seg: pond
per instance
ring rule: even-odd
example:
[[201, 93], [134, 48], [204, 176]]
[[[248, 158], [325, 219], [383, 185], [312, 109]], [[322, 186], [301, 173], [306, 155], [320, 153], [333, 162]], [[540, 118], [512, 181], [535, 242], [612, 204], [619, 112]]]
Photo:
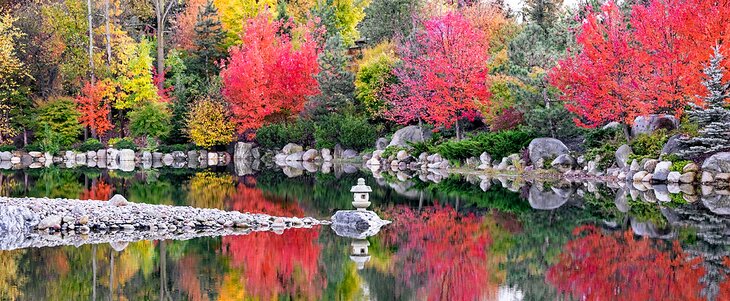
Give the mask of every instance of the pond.
[[0, 251], [0, 300], [730, 300], [729, 218], [722, 215], [730, 204], [723, 194], [701, 196], [701, 188], [690, 191], [656, 187], [640, 188], [590, 183], [534, 183], [453, 175], [438, 178], [386, 173], [374, 175], [367, 171], [301, 172], [292, 177], [276, 167], [238, 178], [230, 169], [210, 170], [167, 169], [130, 172], [54, 168], [6, 172], [0, 175], [0, 195], [105, 199], [118, 192], [134, 202], [218, 208], [281, 215], [327, 218], [339, 209], [351, 209], [350, 187], [362, 176], [372, 188], [373, 210], [393, 223], [365, 241], [339, 237], [329, 227], [292, 229], [280, 233], [256, 232], [249, 235], [192, 239], [183, 241], [153, 241]]

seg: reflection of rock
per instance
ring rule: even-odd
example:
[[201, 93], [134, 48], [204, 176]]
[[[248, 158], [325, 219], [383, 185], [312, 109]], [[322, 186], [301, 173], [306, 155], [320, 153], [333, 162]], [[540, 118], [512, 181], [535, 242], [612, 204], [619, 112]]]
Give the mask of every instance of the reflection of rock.
[[111, 242], [109, 243], [112, 248], [113, 249], [118, 252], [125, 250], [129, 243], [127, 242], [119, 241], [121, 242]]
[[633, 231], [636, 235], [648, 237], [653, 238], [667, 239], [671, 239], [676, 238], [676, 233], [669, 227], [663, 229], [658, 227], [650, 222], [640, 222], [632, 218], [630, 222]]
[[406, 181], [402, 182], [398, 181], [395, 181], [388, 184], [397, 194], [404, 196], [411, 199], [417, 199], [419, 195], [419, 191], [415, 189], [411, 189], [414, 185], [414, 183], [410, 181]]
[[379, 232], [381, 227], [390, 223], [390, 221], [382, 220], [375, 212], [369, 211], [347, 210], [339, 210], [331, 218], [332, 222], [331, 226], [338, 236], [360, 239], [375, 235]]
[[712, 212], [716, 214], [723, 215], [730, 215], [730, 196], [719, 195], [706, 195], [701, 198], [703, 205]]
[[26, 207], [14, 206], [0, 206], [0, 240], [4, 237], [6, 233], [25, 233], [39, 223], [39, 217]]
[[282, 168], [283, 172], [287, 177], [291, 178], [301, 176], [303, 173], [303, 171], [304, 170], [287, 166]]
[[528, 200], [532, 208], [540, 210], [552, 210], [560, 207], [568, 201], [568, 198], [562, 196], [551, 189], [546, 191], [541, 190], [539, 185], [533, 185], [530, 187]]

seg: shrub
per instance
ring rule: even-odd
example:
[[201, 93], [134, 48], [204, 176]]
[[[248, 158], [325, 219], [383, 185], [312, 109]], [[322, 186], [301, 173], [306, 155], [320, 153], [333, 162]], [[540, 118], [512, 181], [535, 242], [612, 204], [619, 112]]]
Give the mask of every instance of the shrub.
[[10, 144], [3, 144], [5, 145], [0, 145], [0, 152], [4, 152], [7, 151], [11, 152], [16, 150], [18, 148], [14, 145]]
[[612, 144], [617, 145], [623, 142], [623, 135], [622, 131], [616, 127], [603, 129], [603, 128], [592, 129], [586, 132], [584, 145], [585, 149], [589, 149], [601, 147], [606, 144]]
[[235, 126], [229, 119], [228, 112], [225, 106], [221, 103], [208, 99], [201, 99], [191, 105], [187, 118], [187, 133], [190, 138], [196, 145], [206, 148], [222, 145], [226, 145], [234, 141], [234, 136]]
[[104, 149], [105, 145], [98, 140], [93, 138], [90, 138], [82, 143], [78, 148], [78, 150], [84, 152], [93, 151], [97, 151], [100, 149]]
[[68, 98], [57, 98], [39, 104], [36, 110], [36, 117], [34, 121], [33, 128], [36, 132], [36, 136], [40, 144], [47, 148], [52, 149], [68, 147], [75, 143], [82, 132], [82, 127], [79, 123], [78, 118], [80, 116], [72, 99]]
[[586, 153], [585, 157], [588, 161], [596, 159], [600, 154], [600, 159], [597, 163], [598, 170], [605, 170], [611, 166], [612, 166], [615, 161], [615, 153], [618, 147], [614, 144], [604, 144], [604, 145], [590, 149]]
[[128, 114], [129, 118], [129, 125], [132, 135], [136, 137], [142, 137], [149, 136], [162, 139], [168, 136], [171, 129], [171, 113], [164, 103], [154, 102], [150, 101], [141, 106], [135, 108]]
[[314, 138], [315, 126], [313, 122], [309, 120], [300, 118], [293, 122], [288, 124], [280, 123], [274, 123], [262, 126], [256, 133], [256, 140], [261, 147], [268, 149], [279, 149], [289, 143], [295, 143], [305, 147], [314, 146]]
[[363, 117], [334, 114], [327, 117], [315, 127], [314, 136], [317, 148], [332, 148], [338, 143], [344, 147], [359, 150], [368, 148], [377, 137], [376, 129]]
[[138, 148], [137, 146], [131, 139], [127, 138], [113, 138], [109, 140], [109, 142], [110, 146], [114, 147], [114, 148], [119, 150], [124, 149], [130, 149], [137, 152]]
[[515, 130], [493, 133], [483, 132], [471, 138], [459, 141], [454, 140], [445, 142], [433, 148], [436, 152], [440, 154], [445, 158], [451, 160], [462, 160], [471, 157], [479, 157], [482, 152], [488, 152], [494, 159], [505, 157], [518, 152], [526, 147], [534, 137], [532, 133], [524, 131]]
[[641, 134], [635, 137], [630, 143], [633, 153], [633, 155], [629, 158], [640, 160], [646, 158], [654, 159], [658, 158], [664, 145], [665, 145], [669, 137], [666, 130], [662, 129], [650, 134]]
[[164, 153], [170, 153], [176, 151], [180, 151], [185, 152], [192, 149], [189, 144], [173, 144], [171, 145], [162, 145], [158, 147], [158, 151]]

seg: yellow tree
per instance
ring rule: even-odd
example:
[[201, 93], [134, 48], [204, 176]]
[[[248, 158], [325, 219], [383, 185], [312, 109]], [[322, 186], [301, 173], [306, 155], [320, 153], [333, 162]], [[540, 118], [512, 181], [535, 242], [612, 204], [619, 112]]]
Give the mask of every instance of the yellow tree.
[[274, 14], [276, 11], [277, 0], [214, 0], [214, 4], [218, 8], [220, 19], [224, 29], [228, 34], [227, 45], [238, 44], [240, 40], [239, 37], [243, 29], [243, 22], [256, 16], [263, 10], [268, 10], [273, 18], [277, 17]]
[[0, 143], [4, 142], [7, 137], [15, 134], [15, 130], [12, 128], [9, 114], [10, 108], [8, 101], [10, 97], [17, 93], [17, 78], [24, 75], [23, 66], [22, 62], [18, 59], [15, 46], [16, 40], [22, 36], [22, 32], [13, 26], [16, 19], [7, 12], [0, 10]]

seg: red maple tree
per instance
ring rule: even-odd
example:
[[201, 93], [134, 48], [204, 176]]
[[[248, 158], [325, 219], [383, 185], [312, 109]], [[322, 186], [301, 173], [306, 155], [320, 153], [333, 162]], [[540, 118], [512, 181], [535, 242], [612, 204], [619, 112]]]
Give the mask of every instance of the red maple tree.
[[594, 225], [578, 226], [574, 231], [576, 238], [565, 245], [557, 263], [546, 272], [546, 280], [564, 293], [568, 293], [583, 300], [625, 300], [628, 295], [634, 300], [704, 300], [702, 293], [703, 285], [700, 281], [706, 270], [701, 266], [702, 258], [693, 256], [685, 252], [677, 241], [671, 242], [634, 237], [632, 231], [605, 233]]
[[389, 117], [399, 123], [407, 123], [421, 119], [432, 125], [450, 127], [456, 124], [458, 133], [458, 120], [465, 118], [472, 119], [479, 115], [479, 111], [488, 109], [490, 102], [488, 79], [488, 43], [484, 33], [475, 27], [458, 12], [450, 12], [445, 15], [432, 18], [423, 22], [423, 29], [416, 32], [413, 38], [398, 45], [398, 51], [403, 63], [394, 71], [399, 82], [391, 87], [387, 93], [390, 103]]
[[[222, 93], [229, 104], [239, 133], [259, 128], [268, 116], [281, 115], [287, 116], [298, 113], [303, 109], [307, 97], [315, 95], [320, 92], [315, 76], [319, 71], [317, 60], [320, 49], [316, 41], [320, 31], [311, 22], [304, 25], [294, 25], [290, 22], [272, 21], [268, 12], [263, 12], [257, 16], [247, 21], [241, 39], [243, 45], [230, 49], [230, 59], [223, 62], [220, 74], [223, 82]], [[299, 33], [295, 48], [291, 35], [280, 34], [283, 27], [294, 27], [293, 32]]]
[[109, 118], [111, 107], [112, 97], [115, 87], [111, 84], [105, 81], [98, 81], [94, 82], [87, 82], [82, 89], [81, 94], [75, 100], [78, 110], [81, 114], [79, 120], [84, 126], [88, 126], [92, 132], [92, 136], [96, 137], [101, 136], [113, 128], [113, 126]]

